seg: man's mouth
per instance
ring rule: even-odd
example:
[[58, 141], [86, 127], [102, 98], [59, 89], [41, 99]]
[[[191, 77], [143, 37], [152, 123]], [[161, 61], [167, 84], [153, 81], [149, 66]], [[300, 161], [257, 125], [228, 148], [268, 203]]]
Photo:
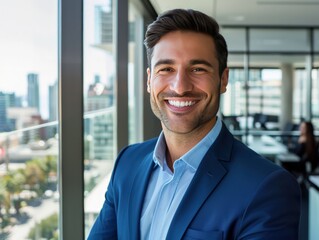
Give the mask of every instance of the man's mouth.
[[176, 107], [180, 108], [184, 107], [188, 107], [193, 105], [197, 102], [193, 101], [180, 101], [172, 100], [168, 100], [168, 103], [173, 106]]

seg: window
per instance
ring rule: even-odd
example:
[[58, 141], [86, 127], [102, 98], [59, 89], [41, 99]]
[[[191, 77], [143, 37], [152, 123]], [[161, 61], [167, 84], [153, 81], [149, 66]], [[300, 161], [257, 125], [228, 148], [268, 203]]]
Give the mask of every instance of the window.
[[84, 84], [83, 88], [84, 110], [84, 199], [85, 225], [85, 235], [87, 236], [91, 227], [103, 204], [104, 200], [104, 193], [106, 190], [116, 155], [116, 139], [115, 123], [116, 119], [115, 104], [116, 100], [115, 59], [116, 50], [114, 40], [115, 35], [114, 26], [115, 17], [114, 10], [113, 1], [88, 1], [84, 1], [84, 31], [83, 35], [84, 41]]
[[58, 67], [57, 63], [58, 51], [58, 26], [57, 22], [58, 12], [58, 2], [54, 0], [43, 1], [37, 0], [27, 1], [16, 0], [0, 2], [0, 25], [2, 33], [0, 48], [1, 79], [0, 88], [0, 219], [0, 239], [30, 239], [37, 235], [42, 238], [55, 238], [58, 234], [59, 197], [58, 186], [58, 160], [59, 156], [58, 115]]

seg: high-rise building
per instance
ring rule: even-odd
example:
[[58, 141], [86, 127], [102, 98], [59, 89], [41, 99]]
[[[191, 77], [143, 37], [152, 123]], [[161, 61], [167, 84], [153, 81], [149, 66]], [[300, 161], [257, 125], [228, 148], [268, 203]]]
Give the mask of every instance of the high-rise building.
[[49, 106], [49, 121], [56, 121], [58, 118], [58, 82], [57, 80], [54, 84], [49, 86], [49, 100], [48, 98]]
[[7, 126], [8, 119], [7, 118], [7, 104], [6, 97], [5, 93], [1, 92], [0, 93], [0, 132], [7, 131], [8, 131]]
[[[113, 33], [113, 23], [112, 19], [113, 17], [112, 10], [111, 6], [108, 10], [104, 8], [106, 7], [97, 5], [96, 7], [95, 5], [95, 40], [96, 44], [111, 44], [113, 40], [112, 31]], [[111, 5], [112, 4], [110, 0], [110, 7]]]
[[32, 73], [31, 73], [27, 75], [28, 85], [27, 100], [29, 108], [30, 107], [35, 107], [40, 113], [40, 108], [39, 89], [39, 85], [38, 74]]
[[5, 131], [10, 131], [16, 129], [15, 125], [15, 121], [9, 117], [8, 113], [8, 109], [13, 107], [17, 107], [18, 104], [17, 100], [20, 100], [16, 98], [15, 93], [8, 93], [0, 92], [0, 132]]
[[86, 110], [88, 111], [92, 111], [102, 109], [109, 107], [113, 104], [113, 93], [111, 88], [107, 88], [106, 85], [100, 82], [100, 76], [96, 75], [95, 77], [94, 84], [89, 85], [87, 99], [87, 105]]
[[[85, 122], [87, 130], [89, 128], [89, 133], [91, 140], [88, 144], [89, 144], [89, 150], [90, 154], [89, 158], [96, 159], [112, 159], [113, 155], [113, 117], [112, 112], [108, 112], [107, 109], [112, 106], [113, 102], [113, 92], [111, 88], [107, 88], [106, 85], [100, 82], [100, 77], [95, 75], [95, 82], [89, 86], [86, 107], [86, 111], [93, 112], [92, 117], [88, 118]], [[98, 110], [101, 111], [105, 110], [105, 114], [100, 113], [95, 115], [94, 112]]]

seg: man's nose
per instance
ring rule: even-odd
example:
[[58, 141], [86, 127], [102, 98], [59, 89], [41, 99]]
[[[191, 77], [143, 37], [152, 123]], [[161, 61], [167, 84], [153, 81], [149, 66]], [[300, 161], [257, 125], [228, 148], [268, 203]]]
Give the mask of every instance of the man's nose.
[[188, 76], [187, 72], [183, 71], [178, 71], [176, 74], [174, 79], [172, 79], [171, 86], [171, 90], [172, 90], [177, 93], [177, 94], [182, 95], [186, 92], [189, 92], [193, 90], [193, 84], [190, 77]]

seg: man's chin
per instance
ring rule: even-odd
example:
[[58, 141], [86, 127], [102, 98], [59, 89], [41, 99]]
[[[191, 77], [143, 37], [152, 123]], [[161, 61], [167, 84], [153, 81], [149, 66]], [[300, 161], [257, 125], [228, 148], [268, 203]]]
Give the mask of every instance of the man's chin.
[[173, 124], [167, 125], [169, 124], [164, 124], [166, 129], [170, 132], [177, 134], [186, 134], [191, 133], [194, 129], [194, 127], [186, 126], [182, 126], [185, 124]]

